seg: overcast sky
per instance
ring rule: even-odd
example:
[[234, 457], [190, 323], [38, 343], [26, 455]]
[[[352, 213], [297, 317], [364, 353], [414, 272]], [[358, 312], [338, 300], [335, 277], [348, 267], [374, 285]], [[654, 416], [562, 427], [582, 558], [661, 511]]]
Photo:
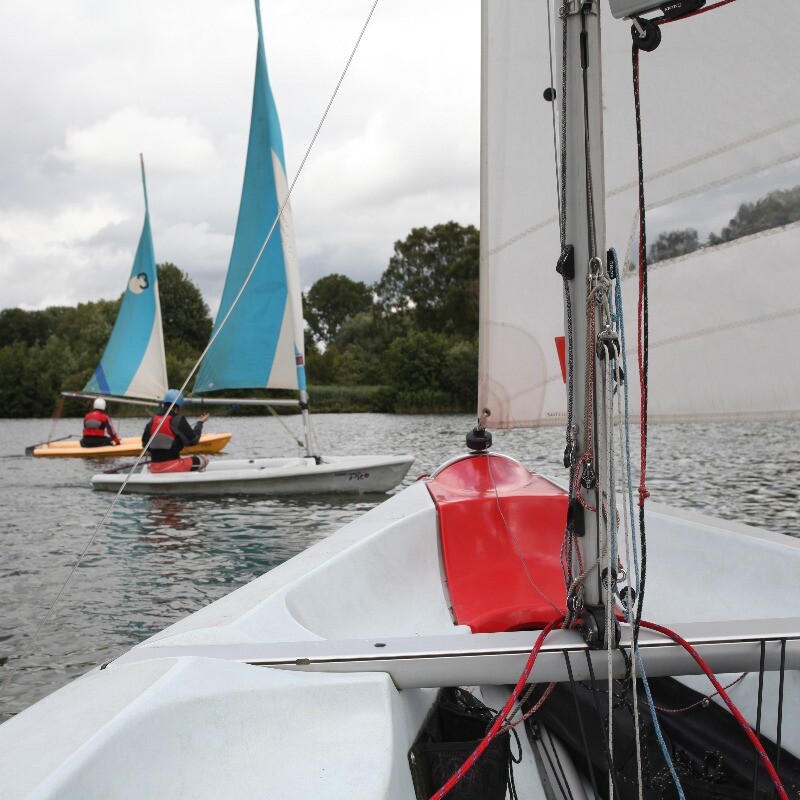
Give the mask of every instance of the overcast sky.
[[[0, 308], [19, 306], [30, 309], [120, 296], [127, 279], [144, 217], [137, 154], [145, 156], [156, 260], [177, 263], [199, 286], [215, 312], [231, 249], [245, 162], [257, 38], [253, 0], [42, 0], [27, 2], [0, 0], [0, 104], [4, 120], [0, 133]], [[334, 271], [371, 282], [385, 269], [395, 240], [404, 238], [413, 227], [449, 221], [478, 224], [480, 9], [478, 0], [381, 0], [361, 46], [292, 199], [303, 287]], [[269, 74], [281, 121], [289, 179], [294, 175], [374, 0], [261, 0]]]

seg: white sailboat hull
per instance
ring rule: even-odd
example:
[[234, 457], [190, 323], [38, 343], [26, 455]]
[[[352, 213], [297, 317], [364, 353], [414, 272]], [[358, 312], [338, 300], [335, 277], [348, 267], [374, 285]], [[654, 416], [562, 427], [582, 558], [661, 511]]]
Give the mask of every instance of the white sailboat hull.
[[[243, 494], [280, 496], [284, 495], [340, 493], [358, 494], [387, 492], [399, 484], [408, 472], [414, 460], [413, 456], [402, 454], [390, 456], [324, 456], [319, 464], [312, 458], [215, 459], [201, 472], [152, 474], [147, 467], [129, 477], [125, 492], [176, 495], [214, 495]], [[93, 476], [92, 489], [117, 492], [128, 476], [120, 473], [104, 473]]]
[[[179, 797], [206, 798], [253, 796], [411, 800], [414, 795], [407, 753], [434, 700], [434, 689], [397, 686], [454, 685], [464, 677], [465, 640], [487, 641], [453, 622], [447, 586], [442, 579], [437, 511], [425, 483], [420, 481], [279, 567], [149, 639], [103, 669], [96, 669], [0, 726], [0, 781], [6, 799]], [[650, 580], [644, 616], [671, 625], [708, 623], [709, 632], [735, 629], [737, 620], [782, 619], [789, 628], [799, 603], [800, 540], [651, 504], [647, 518]], [[394, 641], [435, 642], [450, 653], [443, 659], [418, 658], [416, 678], [395, 680], [390, 658], [377, 668], [369, 664], [369, 651], [391, 650]], [[783, 747], [800, 754], [800, 674], [793, 670], [797, 653], [789, 643], [782, 730]], [[475, 674], [485, 699], [497, 708], [505, 697], [516, 667], [485, 654]], [[516, 775], [520, 797], [547, 797], [535, 761], [528, 757]], [[767, 672], [762, 734], [775, 739], [777, 675]], [[730, 691], [753, 723], [757, 674], [753, 674]], [[646, 657], [652, 675], [675, 669], [674, 653], [665, 652], [661, 671], [657, 647]], [[283, 662], [259, 667], [257, 654], [265, 648], [283, 652]], [[581, 653], [581, 639], [575, 631], [560, 633]], [[532, 681], [555, 678], [544, 661]], [[696, 678], [685, 678], [705, 694], [711, 691]], [[536, 632], [518, 632], [502, 636], [533, 639]], [[392, 652], [408, 671], [407, 656]], [[754, 591], [741, 591], [744, 579]]]

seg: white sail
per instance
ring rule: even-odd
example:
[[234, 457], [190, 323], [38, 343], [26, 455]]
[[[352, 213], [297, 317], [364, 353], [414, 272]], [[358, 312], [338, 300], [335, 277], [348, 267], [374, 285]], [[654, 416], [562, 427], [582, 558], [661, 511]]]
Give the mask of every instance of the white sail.
[[[563, 335], [562, 282], [554, 267], [560, 251], [551, 105], [542, 96], [551, 83], [546, 4], [508, 0], [484, 4], [482, 164], [480, 408], [490, 408], [493, 427], [518, 427], [564, 423], [567, 399], [554, 338]], [[747, 179], [764, 189], [744, 199], [757, 200], [771, 189], [770, 179], [800, 157], [800, 115], [796, 98], [800, 65], [791, 36], [774, 36], [776, 24], [793, 31], [800, 23], [800, 4], [791, 0], [741, 0], [708, 13], [662, 26], [663, 42], [655, 52], [640, 55], [647, 213], [662, 211], [661, 224], [683, 203], [729, 192], [729, 219], [738, 207], [737, 182]], [[788, 343], [800, 336], [800, 295], [787, 289], [797, 252], [798, 229], [791, 225], [653, 265], [650, 283], [650, 379], [653, 419], [677, 420], [800, 416], [800, 359], [786, 357]], [[637, 227], [636, 153], [629, 26], [606, 18], [603, 34], [607, 240], [625, 262]], [[631, 393], [639, 392], [635, 364], [636, 280], [628, 273], [623, 284]], [[739, 58], [756, 41], [768, 41], [770, 46], [753, 58]], [[553, 52], [560, 52], [561, 22], [554, 15]], [[555, 63], [553, 81], [560, 97], [560, 63]], [[536, 291], [524, 291], [534, 273]], [[556, 100], [556, 136], [560, 101]]]

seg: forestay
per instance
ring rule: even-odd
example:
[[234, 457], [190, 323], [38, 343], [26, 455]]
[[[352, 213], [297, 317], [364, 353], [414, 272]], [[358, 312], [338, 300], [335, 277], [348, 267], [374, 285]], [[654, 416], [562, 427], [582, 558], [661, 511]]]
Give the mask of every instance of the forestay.
[[[556, 139], [560, 134], [561, 64], [553, 64], [556, 107], [542, 98], [551, 81], [546, 4], [508, 0], [484, 5], [482, 150], [480, 407], [491, 409], [490, 426], [517, 427], [564, 424], [567, 399], [554, 338], [564, 335], [562, 281], [554, 267], [560, 251], [552, 111], [556, 112]], [[754, 202], [776, 187], [785, 187], [800, 155], [800, 116], [796, 99], [800, 68], [792, 36], [775, 36], [776, 27], [794, 31], [800, 24], [800, 4], [791, 0], [740, 0], [716, 11], [664, 26], [662, 46], [640, 58], [646, 199], [654, 232], [684, 228], [720, 231], [743, 201]], [[659, 262], [649, 267], [651, 420], [669, 421], [800, 417], [800, 359], [786, 356], [800, 333], [800, 306], [793, 276], [800, 242], [800, 226], [796, 222]], [[637, 171], [629, 25], [608, 21], [603, 30], [603, 59], [607, 243], [617, 249], [624, 273], [623, 288], [631, 396], [638, 392], [635, 356], [636, 325]], [[553, 17], [554, 52], [560, 52], [561, 22]], [[754, 54], [753, 42], [769, 43]], [[700, 76], [711, 89], [698, 89]]]
[[144, 223], [131, 272], [111, 336], [99, 364], [83, 391], [116, 396], [161, 399], [167, 389], [166, 365], [156, 267], [150, 222], [143, 159], [141, 166], [145, 205]]
[[[279, 388], [305, 390], [303, 327], [299, 275], [290, 209], [287, 200], [287, 184], [282, 139], [277, 111], [269, 85], [260, 12], [257, 2], [258, 38], [255, 82], [245, 175], [233, 249], [221, 302], [212, 334], [213, 344], [202, 363], [194, 392], [238, 388]], [[228, 320], [222, 325], [249, 273], [258, 259], [253, 275]], [[280, 221], [261, 254], [262, 247], [283, 205]]]

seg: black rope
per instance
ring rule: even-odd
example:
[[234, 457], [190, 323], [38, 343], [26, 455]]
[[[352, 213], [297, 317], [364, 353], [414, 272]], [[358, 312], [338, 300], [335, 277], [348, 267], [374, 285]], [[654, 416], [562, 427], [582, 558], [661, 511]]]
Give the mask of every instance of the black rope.
[[509, 800], [519, 800], [518, 794], [516, 788], [514, 774], [514, 764], [521, 764], [523, 757], [522, 744], [516, 730], [512, 728], [509, 732], [514, 738], [516, 742], [518, 754], [515, 758], [509, 743], [509, 758], [507, 764], [508, 768], [507, 777], [507, 784], [509, 792]]
[[[558, 790], [561, 796], [567, 800], [574, 800], [571, 795], [567, 795], [569, 788], [568, 783], [562, 786], [562, 782], [559, 773], [554, 764], [547, 746], [544, 740], [544, 737], [540, 735], [539, 737], [542, 744], [542, 748], [550, 768], [557, 785]], [[553, 748], [553, 755], [557, 757], [554, 746]], [[550, 741], [552, 747], [552, 738], [551, 736]]]
[[[755, 732], [756, 737], [760, 740], [760, 732], [762, 715], [763, 697], [763, 691], [765, 668], [765, 654], [766, 644], [763, 640], [760, 645], [760, 659], [757, 702], [757, 712]], [[760, 762], [760, 758], [755, 758], [753, 778], [753, 800], [757, 799], [757, 786]]]
[[620, 797], [615, 775], [615, 768], [606, 731], [608, 720], [603, 717], [599, 702], [599, 692], [596, 681], [591, 657], [589, 651], [585, 650], [585, 655], [589, 671], [593, 697], [600, 722], [600, 725], [603, 736], [603, 743], [606, 755], [606, 759], [608, 766], [608, 773], [611, 778], [614, 796], [619, 800]]
[[639, 521], [641, 548], [641, 566], [639, 587], [632, 631], [633, 652], [637, 650], [645, 591], [647, 558], [645, 524], [645, 504], [644, 479], [646, 474], [647, 422], [648, 387], [648, 310], [645, 207], [643, 156], [639, 75], [639, 49], [633, 44], [632, 49], [633, 82], [637, 146], [639, 221], [639, 266], [641, 286], [641, 301], [642, 329], [639, 343], [641, 358], [641, 410], [640, 429], [642, 453], [642, 475], [639, 504]]
[[589, 12], [587, 7], [581, 14], [581, 58], [583, 93], [584, 134], [584, 148], [586, 179], [585, 183], [587, 208], [589, 256], [593, 259], [597, 254], [595, 210], [594, 206], [592, 185], [589, 112], [588, 63], [588, 34], [586, 28], [586, 16]]
[[564, 768], [559, 757], [558, 752], [553, 739], [552, 733], [546, 728], [548, 738], [562, 778], [564, 783], [565, 792], [563, 792], [564, 796], [569, 798], [567, 800], [574, 800]]
[[586, 730], [583, 726], [583, 716], [578, 705], [578, 693], [575, 687], [575, 678], [572, 672], [572, 665], [569, 659], [569, 654], [565, 649], [564, 654], [564, 659], [567, 663], [567, 673], [569, 676], [569, 684], [572, 691], [572, 699], [575, 705], [575, 715], [578, 719], [578, 726], [581, 731], [581, 740], [583, 743], [583, 751], [586, 758], [586, 765], [591, 779], [595, 797], [600, 797], [594, 775], [594, 770], [592, 767], [592, 755], [589, 749], [589, 743], [586, 737]]
[[[566, 320], [567, 371], [567, 422], [565, 434], [566, 446], [569, 453], [569, 479], [568, 497], [571, 502], [575, 495], [575, 477], [576, 461], [574, 454], [576, 445], [573, 431], [574, 423], [574, 354], [573, 313], [569, 278], [565, 273], [563, 283]], [[567, 17], [565, 13], [562, 17], [562, 60], [561, 93], [560, 148], [560, 191], [559, 214], [560, 243], [562, 256], [565, 252], [567, 244], [566, 239], [567, 134], [567, 77], [568, 41]], [[565, 530], [566, 574], [565, 585], [568, 591], [573, 579], [573, 526], [568, 523]], [[572, 612], [568, 608], [568, 614], [572, 617]]]
[[778, 774], [780, 767], [782, 732], [783, 707], [785, 676], [786, 644], [786, 639], [781, 639], [781, 649], [778, 699], [777, 722], [776, 749], [775, 770]]

